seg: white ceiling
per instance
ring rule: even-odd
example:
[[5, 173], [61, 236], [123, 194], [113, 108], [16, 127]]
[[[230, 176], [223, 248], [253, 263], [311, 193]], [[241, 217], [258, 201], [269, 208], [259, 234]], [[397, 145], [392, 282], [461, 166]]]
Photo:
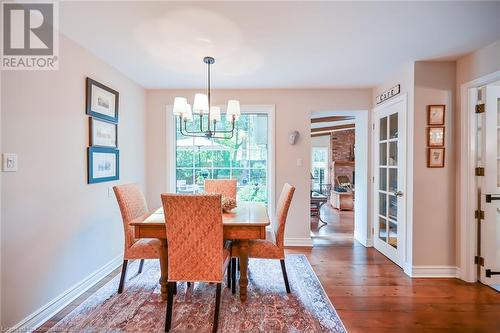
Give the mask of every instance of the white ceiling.
[[404, 64], [411, 61], [453, 59], [500, 39], [500, 2], [418, 2], [252, 2], [60, 2], [60, 27], [63, 33], [94, 53], [146, 88], [200, 88], [206, 86], [206, 69], [201, 59], [207, 55], [216, 57], [212, 80], [214, 88], [261, 88], [370, 87], [379, 84]]

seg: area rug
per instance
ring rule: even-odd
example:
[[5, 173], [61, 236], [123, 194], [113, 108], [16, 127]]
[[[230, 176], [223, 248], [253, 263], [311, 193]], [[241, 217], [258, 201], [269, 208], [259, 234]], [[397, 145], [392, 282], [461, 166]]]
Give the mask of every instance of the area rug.
[[[346, 332], [344, 326], [323, 289], [307, 258], [303, 255], [287, 255], [286, 260], [287, 270], [292, 293], [287, 294], [278, 260], [268, 260], [252, 259], [249, 263], [248, 299], [244, 304], [240, 301], [238, 291], [234, 296], [224, 284], [220, 311], [219, 332]], [[166, 303], [161, 300], [158, 281], [160, 273], [158, 261], [149, 260], [145, 262], [142, 274], [137, 274], [137, 262], [129, 263], [128, 276], [123, 294], [117, 295], [119, 276], [115, 277], [50, 329], [51, 332], [163, 332], [164, 328]], [[215, 284], [197, 283], [188, 288], [185, 283], [179, 283], [175, 301], [171, 332], [211, 332], [215, 302]]]

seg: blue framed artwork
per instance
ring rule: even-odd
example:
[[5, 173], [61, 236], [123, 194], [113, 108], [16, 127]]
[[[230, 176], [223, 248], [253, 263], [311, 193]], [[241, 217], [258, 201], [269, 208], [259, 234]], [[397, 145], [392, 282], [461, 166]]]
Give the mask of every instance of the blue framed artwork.
[[87, 114], [93, 117], [116, 123], [118, 122], [118, 113], [119, 93], [116, 91], [94, 80], [87, 78], [86, 81], [86, 114]]
[[88, 184], [111, 181], [119, 179], [119, 150], [114, 148], [102, 147], [88, 147]]

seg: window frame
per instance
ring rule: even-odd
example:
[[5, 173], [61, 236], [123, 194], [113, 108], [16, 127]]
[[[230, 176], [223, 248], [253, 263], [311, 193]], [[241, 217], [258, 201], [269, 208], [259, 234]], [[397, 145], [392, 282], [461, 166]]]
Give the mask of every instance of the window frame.
[[[242, 114], [266, 114], [268, 119], [267, 123], [268, 129], [268, 141], [267, 158], [268, 164], [266, 169], [268, 201], [268, 211], [270, 219], [274, 215], [275, 209], [275, 179], [276, 175], [275, 170], [275, 105], [241, 105], [240, 108]], [[166, 108], [167, 116], [167, 134], [166, 132], [167, 146], [166, 162], [167, 168], [167, 190], [172, 193], [176, 193], [176, 132], [177, 120], [172, 112], [173, 106], [169, 104]], [[225, 112], [226, 106], [220, 106], [221, 112]]]

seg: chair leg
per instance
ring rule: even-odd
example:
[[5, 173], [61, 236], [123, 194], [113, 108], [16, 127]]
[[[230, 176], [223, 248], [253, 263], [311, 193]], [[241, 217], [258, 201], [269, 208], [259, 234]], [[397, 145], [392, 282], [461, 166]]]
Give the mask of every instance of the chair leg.
[[177, 295], [177, 283], [175, 282], [173, 282], [173, 294], [176, 295]]
[[187, 288], [190, 288], [191, 284], [191, 282], [187, 282]]
[[232, 294], [235, 294], [236, 292], [236, 274], [237, 258], [231, 258], [231, 263], [232, 261], [231, 268], [232, 284], [231, 289], [232, 287]]
[[227, 267], [227, 288], [231, 288], [232, 276], [232, 258], [230, 258], [229, 263]]
[[216, 302], [214, 316], [213, 328], [212, 332], [215, 333], [216, 333], [218, 328], [218, 324], [220, 308], [221, 288], [222, 283], [217, 283], [216, 296]]
[[286, 260], [282, 259], [280, 260], [282, 272], [284, 280], [287, 293], [290, 293], [290, 288], [288, 279], [286, 270], [285, 261]]
[[126, 275], [128, 260], [124, 260], [122, 266], [122, 270], [119, 285], [118, 290], [118, 294], [121, 294], [123, 290]]
[[143, 267], [144, 263], [144, 259], [141, 259], [140, 262], [138, 272], [138, 274], [141, 274], [142, 272]]
[[165, 332], [169, 331], [171, 327], [172, 316], [173, 308], [173, 299], [174, 291], [176, 287], [176, 283], [174, 282], [169, 282], [167, 286], [168, 289], [167, 294], [167, 305], [165, 321]]

